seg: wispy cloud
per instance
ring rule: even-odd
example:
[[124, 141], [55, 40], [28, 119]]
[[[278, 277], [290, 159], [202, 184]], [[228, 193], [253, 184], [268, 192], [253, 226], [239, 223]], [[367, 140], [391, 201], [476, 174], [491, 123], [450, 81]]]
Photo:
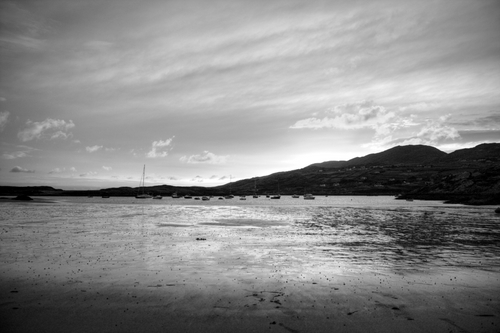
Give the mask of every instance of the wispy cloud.
[[78, 175], [81, 177], [88, 177], [95, 176], [99, 173], [91, 171], [89, 172], [88, 172]]
[[27, 169], [17, 166], [16, 166], [10, 170], [10, 172], [15, 173], [35, 173], [35, 170], [31, 170]]
[[2, 156], [3, 159], [15, 159], [25, 157], [29, 156], [28, 155], [26, 151], [18, 151], [14, 152], [8, 153], [3, 153]]
[[201, 154], [194, 155], [188, 156], [182, 156], [180, 159], [181, 162], [193, 164], [205, 163], [210, 164], [222, 164], [226, 163], [229, 157], [228, 155], [215, 155], [215, 154], [208, 151], [205, 151]]
[[23, 145], [15, 145], [3, 144], [6, 146], [11, 147], [15, 147], [12, 149], [16, 149], [16, 150], [8, 152], [4, 152], [0, 158], [5, 159], [10, 160], [19, 158], [30, 157], [32, 152], [39, 150], [37, 149]]
[[72, 136], [72, 133], [68, 131], [76, 126], [75, 125], [72, 120], [67, 121], [49, 118], [45, 120], [40, 122], [34, 122], [30, 120], [26, 121], [27, 128], [23, 130], [18, 133], [18, 138], [24, 142], [29, 141], [35, 139], [55, 139], [59, 138], [64, 139], [68, 138]]
[[103, 146], [93, 145], [95, 146], [87, 146], [86, 149], [87, 152], [92, 153], [97, 151], [103, 148]]
[[102, 166], [102, 170], [103, 169], [107, 171], [111, 171], [112, 169], [112, 167], [108, 166]]
[[152, 142], [151, 149], [146, 155], [146, 157], [151, 158], [159, 158], [168, 156], [169, 149], [170, 151], [172, 142], [175, 137], [174, 135], [173, 137], [166, 140], [162, 140], [154, 141]]
[[385, 107], [378, 105], [374, 105], [372, 101], [367, 101], [353, 104], [345, 104], [336, 106], [327, 111], [327, 116], [321, 119], [315, 117], [303, 119], [298, 121], [289, 128], [295, 129], [314, 129], [327, 128], [350, 129], [372, 128], [376, 130], [378, 126], [386, 123], [396, 117], [395, 113], [387, 110]]
[[61, 173], [65, 171], [65, 168], [61, 168], [57, 167], [58, 168], [55, 168], [50, 171], [49, 170], [49, 174], [54, 174]]
[[0, 112], [0, 132], [2, 132], [7, 124], [10, 113], [7, 111], [3, 111], [5, 112]]
[[26, 49], [31, 50], [41, 49], [44, 45], [44, 41], [41, 37], [43, 34], [51, 30], [49, 21], [43, 17], [39, 15], [34, 11], [27, 10], [21, 3], [17, 3], [13, 1], [0, 1], [0, 12], [2, 23], [2, 31], [0, 41], [1, 48], [0, 49], [1, 54], [10, 55]]

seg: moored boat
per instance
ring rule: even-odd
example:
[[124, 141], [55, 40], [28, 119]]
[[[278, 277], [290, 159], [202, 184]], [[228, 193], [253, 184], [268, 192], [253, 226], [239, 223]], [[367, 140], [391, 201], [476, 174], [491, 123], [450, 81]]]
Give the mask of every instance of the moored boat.
[[140, 199], [147, 199], [152, 198], [152, 196], [144, 192], [145, 182], [145, 166], [144, 164], [142, 177], [141, 179], [139, 191], [141, 192], [136, 195], [135, 198]]
[[316, 198], [311, 194], [305, 194], [304, 196], [304, 200], [313, 200]]

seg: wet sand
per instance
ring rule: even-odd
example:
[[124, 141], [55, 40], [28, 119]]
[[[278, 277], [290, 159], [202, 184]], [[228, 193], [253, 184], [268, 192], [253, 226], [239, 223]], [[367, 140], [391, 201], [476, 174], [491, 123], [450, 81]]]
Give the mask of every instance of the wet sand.
[[316, 235], [307, 235], [303, 228], [283, 220], [231, 218], [188, 225], [171, 220], [150, 223], [141, 216], [123, 214], [97, 223], [93, 217], [71, 224], [64, 223], [64, 219], [34, 220], [27, 218], [15, 225], [2, 227], [1, 239], [0, 304], [0, 325], [10, 332], [334, 332], [498, 332], [500, 328], [500, 276], [497, 271], [478, 266], [444, 267], [439, 266], [358, 264], [339, 259], [324, 248], [311, 246], [311, 241]]

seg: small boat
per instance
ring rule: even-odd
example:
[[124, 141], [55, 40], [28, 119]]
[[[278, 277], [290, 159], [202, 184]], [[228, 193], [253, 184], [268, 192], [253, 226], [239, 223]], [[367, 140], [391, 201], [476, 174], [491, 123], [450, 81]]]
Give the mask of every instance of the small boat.
[[234, 196], [230, 194], [230, 195], [225, 196], [225, 199], [233, 199], [234, 197]]
[[305, 194], [304, 196], [304, 200], [313, 200], [316, 198], [311, 194]]
[[291, 196], [293, 197], [291, 198], [300, 198], [300, 196], [295, 194]]
[[200, 198], [199, 197], [195, 197], [194, 200], [200, 200]]
[[253, 198], [259, 198], [259, 196], [257, 195], [253, 195]]
[[500, 207], [496, 209], [495, 208], [495, 213], [500, 214]]
[[219, 197], [218, 200], [224, 200], [224, 198], [223, 197]]
[[203, 196], [202, 199], [204, 201], [208, 201], [211, 199], [209, 197], [205, 196]]
[[244, 196], [240, 196], [239, 200], [246, 200], [246, 197]]
[[102, 198], [110, 198], [110, 196], [108, 195], [102, 195]]
[[188, 195], [186, 195], [185, 194], [184, 199], [192, 199], [192, 196]]
[[162, 199], [162, 196], [161, 195], [157, 195], [152, 198], [154, 199]]
[[178, 195], [177, 192], [175, 192], [170, 196], [173, 198], [179, 198], [182, 197]]
[[141, 179], [139, 192], [140, 191], [142, 191], [142, 193], [138, 193], [135, 197], [135, 198], [140, 199], [147, 199], [152, 198], [152, 196], [144, 192], [145, 182], [145, 166], [144, 164], [142, 177]]

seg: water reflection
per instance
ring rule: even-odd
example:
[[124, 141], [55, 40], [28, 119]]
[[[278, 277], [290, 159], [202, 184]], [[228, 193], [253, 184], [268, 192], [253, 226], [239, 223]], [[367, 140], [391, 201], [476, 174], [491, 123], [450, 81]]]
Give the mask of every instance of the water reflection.
[[497, 217], [486, 214], [479, 214], [473, 211], [444, 208], [408, 209], [372, 209], [317, 207], [313, 210], [309, 210], [310, 218], [298, 222], [309, 234], [318, 237], [317, 246], [335, 259], [361, 265], [380, 265], [389, 266], [399, 269], [427, 269], [437, 266], [465, 266], [497, 271], [500, 265], [500, 230]]

